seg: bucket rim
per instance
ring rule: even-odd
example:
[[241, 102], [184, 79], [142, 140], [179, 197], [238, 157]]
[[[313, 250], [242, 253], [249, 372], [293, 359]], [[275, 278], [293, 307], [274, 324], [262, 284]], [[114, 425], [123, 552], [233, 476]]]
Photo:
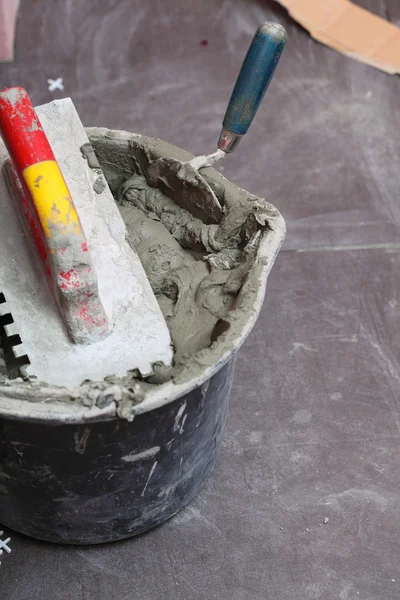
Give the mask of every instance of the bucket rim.
[[[264, 300], [268, 276], [286, 235], [286, 224], [281, 214], [272, 204], [266, 203], [270, 210], [267, 229], [262, 232], [254, 263], [243, 286], [243, 290], [252, 286], [251, 293], [245, 296], [241, 305], [241, 310], [248, 311], [249, 317], [243, 324], [235, 324], [225, 335], [229, 343], [219, 354], [218, 358], [214, 364], [203, 369], [199, 374], [181, 383], [170, 381], [147, 392], [145, 399], [132, 407], [132, 417], [155, 410], [188, 394], [196, 388], [205, 384], [224, 366], [230, 361], [244, 342], [256, 323]], [[77, 424], [119, 419], [115, 401], [105, 408], [91, 407], [73, 402], [57, 401], [57, 396], [43, 397], [43, 401], [30, 401], [24, 398], [18, 397], [18, 389], [27, 391], [23, 383], [20, 387], [12, 385], [13, 394], [7, 392], [7, 386], [0, 386], [0, 418], [28, 422], [37, 422], [56, 425]], [[123, 131], [114, 131], [103, 128], [88, 128], [87, 132], [98, 136], [115, 135], [125, 141], [134, 137], [147, 137]], [[227, 182], [223, 174], [218, 173], [218, 177]], [[174, 145], [167, 144], [172, 148], [178, 149]], [[216, 173], [214, 168], [207, 171]]]

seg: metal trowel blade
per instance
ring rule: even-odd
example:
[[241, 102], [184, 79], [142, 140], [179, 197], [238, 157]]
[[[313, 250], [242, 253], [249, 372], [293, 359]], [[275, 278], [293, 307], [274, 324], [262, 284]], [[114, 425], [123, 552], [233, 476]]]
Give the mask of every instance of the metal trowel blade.
[[30, 363], [29, 357], [26, 353], [20, 337], [17, 324], [14, 321], [10, 308], [7, 303], [4, 293], [0, 292], [0, 344], [2, 359], [4, 362], [3, 368], [5, 369], [5, 373], [10, 379], [14, 379], [18, 377], [27, 378], [26, 368]]

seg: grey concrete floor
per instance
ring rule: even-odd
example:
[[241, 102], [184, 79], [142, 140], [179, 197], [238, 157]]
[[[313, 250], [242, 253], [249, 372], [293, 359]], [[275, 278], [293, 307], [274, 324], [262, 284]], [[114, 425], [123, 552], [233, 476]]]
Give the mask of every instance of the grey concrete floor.
[[[253, 126], [236, 153], [222, 164], [223, 174], [255, 194], [263, 195], [280, 209], [288, 222], [288, 238], [269, 279], [265, 304], [258, 324], [240, 353], [222, 452], [212, 478], [194, 503], [162, 527], [136, 539], [102, 547], [80, 548], [46, 545], [6, 531], [12, 538], [12, 554], [1, 556], [0, 595], [8, 600], [170, 600], [359, 600], [398, 600], [400, 596], [400, 352], [400, 319], [399, 80], [352, 61], [312, 41], [275, 1], [263, 0], [117, 0], [21, 0], [15, 62], [0, 67], [0, 86], [24, 85], [38, 104], [66, 95], [72, 96], [85, 125], [101, 125], [158, 136], [198, 154], [214, 150], [227, 99], [252, 34], [262, 20], [274, 19], [288, 28], [289, 42], [276, 77]], [[399, 0], [363, 0], [357, 3], [400, 25]], [[46, 79], [64, 77], [65, 92], [48, 93]]]

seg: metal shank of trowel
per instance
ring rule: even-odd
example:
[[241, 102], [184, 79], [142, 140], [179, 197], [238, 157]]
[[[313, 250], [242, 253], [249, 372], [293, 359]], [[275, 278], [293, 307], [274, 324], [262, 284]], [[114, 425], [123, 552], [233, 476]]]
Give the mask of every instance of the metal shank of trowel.
[[8, 164], [9, 178], [14, 194], [19, 202], [19, 209], [23, 216], [51, 289], [54, 294], [69, 335], [75, 343], [88, 344], [104, 339], [111, 331], [99, 294], [97, 279], [84, 233], [74, 203], [46, 135], [26, 91], [18, 87], [3, 90], [0, 94], [0, 132], [11, 158]]
[[224, 118], [222, 131], [218, 143], [218, 148], [226, 153], [232, 152], [249, 128], [272, 79], [286, 42], [286, 31], [282, 26], [276, 23], [268, 22], [259, 27], [252, 41], [242, 66], [230, 99]]

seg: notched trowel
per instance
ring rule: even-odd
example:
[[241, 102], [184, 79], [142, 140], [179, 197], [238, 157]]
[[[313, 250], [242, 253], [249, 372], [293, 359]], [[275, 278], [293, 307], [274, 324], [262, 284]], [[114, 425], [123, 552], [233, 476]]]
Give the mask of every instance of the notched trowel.
[[271, 22], [267, 22], [259, 27], [252, 41], [240, 71], [227, 108], [223, 122], [223, 126], [218, 143], [218, 150], [212, 154], [196, 157], [190, 161], [186, 162], [168, 158], [160, 158], [149, 166], [147, 175], [150, 185], [161, 188], [178, 204], [185, 208], [190, 205], [192, 214], [208, 224], [221, 222], [223, 210], [214, 192], [199, 171], [203, 168], [211, 166], [234, 150], [242, 137], [248, 130], [271, 81], [285, 45], [286, 41], [286, 31], [281, 25]]
[[0, 93], [0, 130], [5, 146], [0, 143], [0, 203], [2, 216], [0, 220], [0, 335], [5, 358], [13, 357], [7, 376], [33, 376], [50, 384], [74, 387], [86, 379], [101, 380], [108, 375], [124, 376], [129, 370], [138, 369], [143, 376], [151, 375], [154, 362], [171, 366], [173, 353], [168, 329], [138, 257], [125, 238], [125, 227], [105, 178], [98, 169], [92, 170], [80, 149], [90, 143], [70, 99], [59, 100], [34, 109], [26, 92], [21, 88], [11, 88]]

